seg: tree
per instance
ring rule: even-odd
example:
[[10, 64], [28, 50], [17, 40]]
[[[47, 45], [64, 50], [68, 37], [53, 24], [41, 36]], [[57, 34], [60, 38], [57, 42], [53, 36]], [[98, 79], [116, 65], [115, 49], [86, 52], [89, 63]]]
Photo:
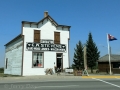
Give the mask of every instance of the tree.
[[72, 67], [77, 69], [78, 70], [85, 68], [84, 67], [84, 63], [83, 52], [83, 46], [80, 40], [77, 45], [76, 43], [76, 49], [75, 47], [74, 51], [75, 49], [74, 56], [73, 60], [74, 64], [72, 64]]
[[86, 45], [87, 49], [86, 48], [87, 54], [87, 64], [90, 69], [91, 67], [91, 73], [93, 73], [93, 67], [96, 66], [96, 62], [99, 58], [100, 56], [100, 52], [99, 52], [97, 47], [95, 43], [94, 41], [93, 43], [92, 35], [93, 34], [89, 33], [87, 43], [86, 41]]

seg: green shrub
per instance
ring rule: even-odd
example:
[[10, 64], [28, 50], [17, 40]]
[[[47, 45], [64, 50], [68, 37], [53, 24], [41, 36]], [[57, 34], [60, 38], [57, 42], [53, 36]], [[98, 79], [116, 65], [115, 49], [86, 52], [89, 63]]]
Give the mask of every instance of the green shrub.
[[0, 68], [0, 73], [4, 73], [4, 68]]

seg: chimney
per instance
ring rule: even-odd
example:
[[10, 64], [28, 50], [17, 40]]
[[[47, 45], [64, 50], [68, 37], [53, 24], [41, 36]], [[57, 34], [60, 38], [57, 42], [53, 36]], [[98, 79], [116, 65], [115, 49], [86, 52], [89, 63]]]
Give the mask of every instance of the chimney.
[[45, 11], [44, 13], [44, 17], [47, 17], [48, 15], [48, 11]]

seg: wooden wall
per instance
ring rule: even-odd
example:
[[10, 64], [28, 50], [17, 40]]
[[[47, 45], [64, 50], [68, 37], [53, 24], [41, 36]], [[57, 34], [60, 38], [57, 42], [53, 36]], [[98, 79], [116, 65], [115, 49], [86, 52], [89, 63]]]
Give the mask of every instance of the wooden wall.
[[[99, 72], [107, 72], [108, 70], [108, 73], [110, 69], [109, 68], [109, 62], [98, 62], [98, 66]], [[111, 63], [111, 70], [113, 73], [114, 74], [120, 74], [120, 69], [118, 68], [113, 68], [113, 63]]]

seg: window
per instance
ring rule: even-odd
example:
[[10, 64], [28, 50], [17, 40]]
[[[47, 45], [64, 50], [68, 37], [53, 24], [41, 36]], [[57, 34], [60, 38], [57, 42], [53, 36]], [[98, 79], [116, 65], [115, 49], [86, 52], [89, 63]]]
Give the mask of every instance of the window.
[[7, 57], [6, 60], [6, 68], [7, 70], [8, 59]]
[[54, 32], [54, 43], [56, 44], [60, 44], [60, 32]]
[[120, 68], [120, 62], [114, 62], [113, 64], [113, 68]]
[[62, 58], [62, 54], [61, 53], [57, 53], [57, 58]]
[[40, 30], [34, 30], [34, 42], [39, 43], [40, 41]]
[[33, 52], [33, 67], [44, 67], [44, 63], [43, 56], [44, 54], [41, 52]]

